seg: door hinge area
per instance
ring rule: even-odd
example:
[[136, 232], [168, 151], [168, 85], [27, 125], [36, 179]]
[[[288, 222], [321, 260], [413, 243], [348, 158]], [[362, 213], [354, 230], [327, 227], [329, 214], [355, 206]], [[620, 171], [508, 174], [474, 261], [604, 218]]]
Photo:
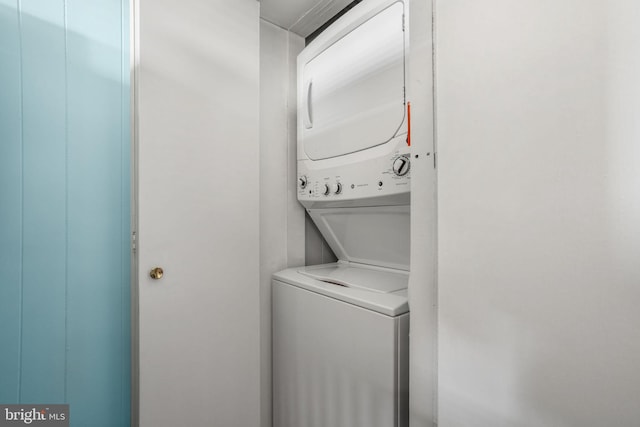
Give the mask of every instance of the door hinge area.
[[132, 253], [136, 254], [137, 244], [137, 236], [136, 231], [133, 231], [131, 235], [131, 247]]

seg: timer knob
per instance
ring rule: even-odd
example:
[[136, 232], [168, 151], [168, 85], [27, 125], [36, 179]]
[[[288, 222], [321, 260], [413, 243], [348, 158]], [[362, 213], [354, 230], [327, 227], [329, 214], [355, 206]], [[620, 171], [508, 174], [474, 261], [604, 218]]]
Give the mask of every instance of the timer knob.
[[328, 184], [324, 184], [324, 189], [323, 194], [325, 195], [329, 195], [330, 193], [330, 188]]
[[339, 182], [337, 182], [331, 186], [331, 191], [335, 194], [340, 194], [342, 191], [342, 184]]
[[304, 175], [303, 175], [299, 177], [299, 185], [301, 189], [305, 189], [307, 187], [308, 181], [306, 176]]
[[410, 161], [408, 157], [406, 156], [399, 156], [394, 160], [393, 165], [393, 172], [398, 176], [402, 176], [406, 175], [409, 171], [410, 167]]

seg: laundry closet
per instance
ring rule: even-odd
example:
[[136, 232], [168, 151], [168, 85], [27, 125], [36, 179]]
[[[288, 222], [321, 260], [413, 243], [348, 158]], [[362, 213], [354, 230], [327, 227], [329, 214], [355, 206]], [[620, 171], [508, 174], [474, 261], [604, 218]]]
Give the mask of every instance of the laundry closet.
[[[138, 181], [139, 372], [140, 420], [142, 426], [184, 422], [170, 407], [177, 403], [192, 420], [191, 425], [267, 425], [272, 418], [272, 274], [287, 268], [330, 263], [339, 258], [357, 263], [370, 259], [381, 269], [400, 269], [401, 287], [387, 290], [403, 292], [404, 301], [387, 313], [403, 314], [414, 299], [413, 319], [418, 318], [415, 350], [423, 354], [413, 359], [418, 367], [409, 384], [408, 318], [402, 321], [405, 339], [392, 339], [391, 345], [404, 340], [402, 367], [390, 376], [403, 377], [403, 420], [409, 416], [408, 387], [413, 387], [419, 402], [416, 416], [433, 418], [432, 398], [434, 353], [432, 333], [419, 333], [420, 329], [431, 330], [435, 323], [432, 310], [435, 249], [427, 247], [414, 275], [425, 283], [408, 296], [411, 244], [421, 244], [408, 236], [410, 227], [424, 235], [434, 236], [434, 219], [410, 225], [410, 183], [416, 176], [426, 184], [411, 196], [411, 203], [433, 208], [434, 157], [431, 127], [431, 79], [410, 84], [411, 67], [420, 67], [422, 75], [430, 75], [430, 11], [418, 4], [416, 18], [408, 14], [410, 2], [387, 2], [391, 33], [377, 31], [378, 25], [363, 26], [364, 38], [371, 40], [364, 62], [351, 53], [356, 46], [326, 53], [339, 56], [323, 64], [344, 61], [350, 70], [321, 71], [322, 79], [302, 81], [309, 102], [301, 117], [306, 132], [331, 132], [330, 122], [337, 106], [350, 121], [372, 104], [364, 96], [375, 95], [376, 80], [390, 73], [397, 83], [382, 92], [382, 104], [392, 106], [390, 111], [372, 109], [373, 125], [329, 137], [333, 144], [311, 141], [305, 150], [311, 159], [334, 159], [338, 152], [353, 153], [370, 147], [377, 176], [361, 177], [333, 172], [331, 183], [309, 171], [299, 174], [297, 165], [299, 97], [296, 60], [305, 45], [305, 39], [352, 2], [233, 2], [202, 2], [193, 0], [190, 5], [140, 1], [135, 15], [138, 72], [136, 78]], [[380, 43], [390, 46], [391, 68], [384, 66], [355, 97], [343, 89], [333, 107], [315, 103], [333, 82], [365, 75], [372, 64], [365, 63]], [[313, 197], [326, 203], [325, 184], [335, 200], [347, 200], [355, 193], [366, 202], [343, 207], [365, 211], [363, 219], [342, 230], [340, 211], [332, 208], [313, 210]], [[425, 59], [410, 63], [408, 50], [412, 37]], [[420, 96], [412, 97], [412, 133], [409, 141], [409, 101], [412, 88], [421, 87]], [[309, 198], [310, 216], [297, 199], [300, 193]], [[339, 241], [348, 229], [361, 234], [359, 238]], [[406, 32], [414, 19], [422, 22], [414, 36]], [[385, 203], [365, 203], [374, 197], [388, 193]], [[319, 231], [324, 225], [336, 239], [324, 239]], [[382, 233], [376, 239], [363, 240], [373, 236], [362, 223]], [[156, 268], [163, 268], [162, 278], [149, 277]], [[385, 222], [401, 223], [397, 233]], [[323, 219], [312, 223], [311, 215], [319, 214]], [[309, 69], [327, 66], [310, 62]], [[273, 21], [288, 16], [289, 23]], [[212, 419], [226, 413], [232, 418]], [[396, 148], [385, 149], [391, 139]]]
[[[411, 185], [413, 160], [419, 177], [433, 169], [432, 138], [422, 139], [412, 153], [411, 116], [409, 97], [410, 2], [388, 1], [355, 2], [341, 12], [334, 3], [336, 16], [307, 37], [306, 44], [294, 30], [306, 32], [324, 18], [309, 12], [304, 20], [290, 23], [292, 31], [283, 31], [283, 16], [272, 16], [281, 27], [266, 21], [270, 18], [268, 5], [263, 9], [262, 36], [262, 110], [269, 109], [269, 97], [277, 98], [274, 82], [282, 81], [281, 73], [270, 74], [274, 56], [286, 61], [288, 80], [288, 128], [289, 154], [287, 185], [295, 184], [296, 193], [289, 193], [287, 201], [292, 209], [306, 208], [306, 269], [302, 264], [282, 263], [272, 283], [263, 277], [263, 287], [272, 290], [272, 341], [273, 415], [274, 425], [382, 425], [409, 425], [409, 310], [407, 287], [409, 282]], [[425, 185], [415, 199], [428, 199], [433, 186]], [[417, 133], [423, 138], [427, 121], [418, 119]], [[428, 316], [416, 303], [418, 319]], [[417, 270], [432, 268], [428, 263], [419, 263]], [[417, 100], [419, 112], [428, 99]], [[433, 360], [429, 355], [422, 360], [426, 366]], [[420, 395], [419, 381], [415, 381], [416, 395]], [[425, 382], [425, 388], [429, 394], [432, 383]], [[428, 413], [431, 405], [420, 405]], [[425, 289], [424, 298], [434, 295]]]

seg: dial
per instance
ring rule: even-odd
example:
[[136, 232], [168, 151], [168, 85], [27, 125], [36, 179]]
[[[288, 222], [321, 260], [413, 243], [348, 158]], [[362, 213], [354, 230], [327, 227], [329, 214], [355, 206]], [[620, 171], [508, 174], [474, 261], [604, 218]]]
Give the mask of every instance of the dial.
[[323, 194], [325, 195], [329, 195], [330, 193], [330, 188], [328, 184], [324, 184], [324, 189]]
[[342, 184], [339, 182], [335, 182], [331, 187], [331, 191], [335, 194], [340, 194], [342, 191]]
[[306, 176], [304, 175], [303, 175], [299, 177], [299, 181], [298, 182], [301, 189], [305, 189], [307, 187], [308, 181]]
[[406, 175], [409, 171], [410, 167], [410, 161], [408, 157], [406, 156], [399, 156], [394, 160], [393, 165], [393, 172], [398, 176], [402, 176]]

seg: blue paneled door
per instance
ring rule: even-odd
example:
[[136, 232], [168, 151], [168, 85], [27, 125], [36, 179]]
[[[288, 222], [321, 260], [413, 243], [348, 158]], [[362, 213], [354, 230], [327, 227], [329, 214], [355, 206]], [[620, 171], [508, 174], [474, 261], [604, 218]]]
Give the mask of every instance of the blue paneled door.
[[128, 0], [0, 0], [0, 403], [69, 403], [71, 426], [129, 426], [130, 413], [130, 197], [129, 54]]

